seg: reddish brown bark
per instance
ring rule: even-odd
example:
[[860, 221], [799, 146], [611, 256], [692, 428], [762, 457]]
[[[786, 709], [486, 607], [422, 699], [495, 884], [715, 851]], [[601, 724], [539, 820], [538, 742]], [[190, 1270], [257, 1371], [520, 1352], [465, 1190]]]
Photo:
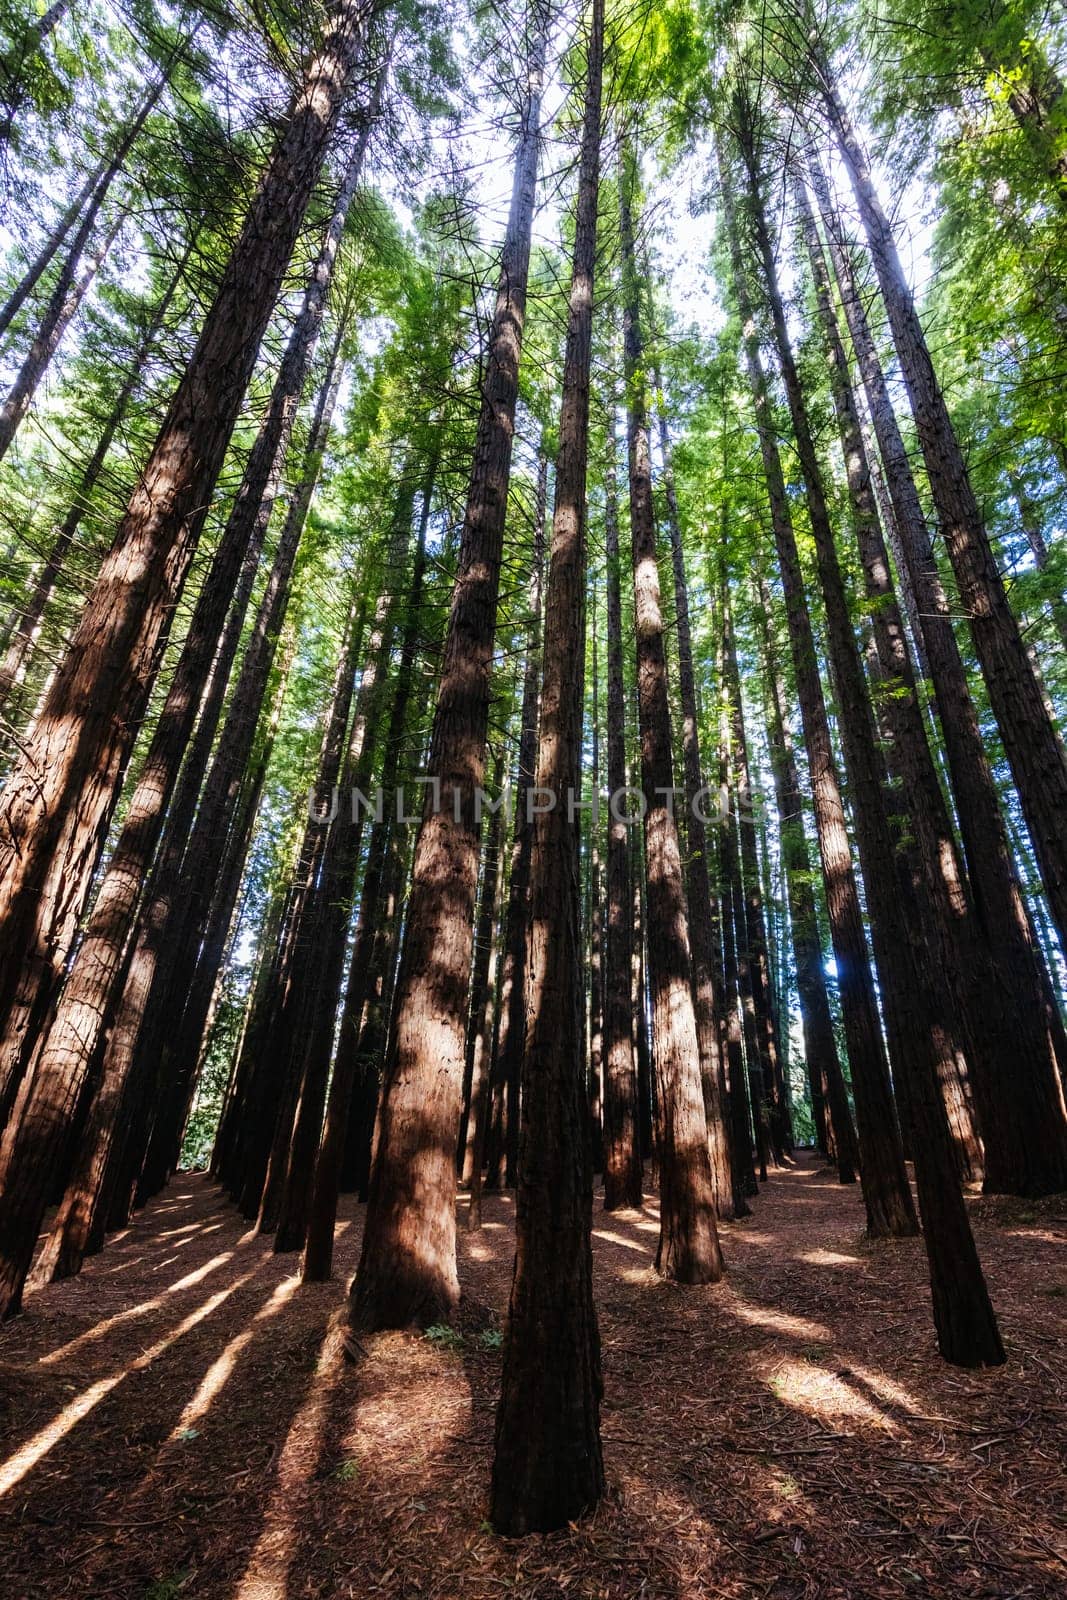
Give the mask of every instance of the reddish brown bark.
[[[293, 106], [192, 356], [68, 649], [0, 800], [4, 839], [0, 867], [0, 1002], [5, 1060], [16, 1054], [40, 990], [55, 982], [85, 900], [158, 665], [161, 636], [181, 589], [237, 414], [362, 44], [363, 10], [351, 3], [334, 13]], [[40, 1176], [8, 1184], [3, 1204], [25, 1219], [37, 1210]], [[57, 1138], [72, 1108], [66, 1087], [44, 1118]], [[6, 1270], [5, 1304], [14, 1310], [22, 1268], [13, 1255]], [[11, 1148], [0, 1151], [0, 1168], [9, 1171]]]
[[626, 377], [631, 524], [645, 845], [647, 870], [648, 959], [660, 1134], [658, 1149], [661, 1230], [656, 1265], [662, 1275], [684, 1283], [716, 1282], [723, 1271], [702, 1090], [681, 852], [675, 815], [671, 725], [653, 507], [639, 279], [636, 270], [631, 202], [634, 157], [625, 149], [620, 166], [620, 233], [624, 281], [624, 360]]
[[440, 787], [441, 807], [435, 810], [430, 790], [416, 848], [404, 946], [396, 989], [393, 1036], [383, 1084], [379, 1129], [360, 1263], [349, 1300], [353, 1328], [398, 1326], [450, 1317], [459, 1297], [455, 1255], [455, 1145], [459, 1119], [478, 856], [474, 795], [483, 780], [491, 666], [525, 309], [540, 136], [541, 97], [549, 22], [548, 12], [537, 0], [531, 12], [527, 95], [523, 107], [509, 225], [492, 328], [457, 573], [443, 656], [429, 766]]

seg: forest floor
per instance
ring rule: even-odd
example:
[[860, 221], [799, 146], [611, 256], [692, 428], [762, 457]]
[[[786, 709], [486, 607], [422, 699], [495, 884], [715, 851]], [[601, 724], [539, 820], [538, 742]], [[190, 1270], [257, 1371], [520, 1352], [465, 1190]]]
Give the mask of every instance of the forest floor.
[[860, 1196], [808, 1159], [770, 1179], [751, 1218], [723, 1229], [729, 1276], [719, 1286], [681, 1291], [655, 1277], [656, 1208], [593, 1217], [605, 1388], [603, 1420], [609, 1495], [595, 1514], [560, 1534], [514, 1542], [495, 1539], [484, 1519], [500, 1360], [499, 1335], [511, 1268], [511, 1198], [486, 1196], [484, 1230], [459, 1236], [465, 1307], [456, 1333], [378, 1335], [357, 1369], [340, 1359], [337, 1309], [356, 1259], [361, 1208], [344, 1202], [334, 1283], [300, 1289], [293, 1257], [274, 1257], [203, 1176], [182, 1176], [73, 1281], [37, 1290], [0, 1337], [0, 1593], [4, 1600], [282, 1600], [387, 1597], [391, 1600], [576, 1600], [694, 1600], [698, 1597], [1050, 1597], [1067, 1595], [1067, 1202], [973, 1201], [975, 1227], [1010, 1356], [1006, 1368], [975, 1375], [944, 1366], [934, 1350], [920, 1243], [865, 1244]]

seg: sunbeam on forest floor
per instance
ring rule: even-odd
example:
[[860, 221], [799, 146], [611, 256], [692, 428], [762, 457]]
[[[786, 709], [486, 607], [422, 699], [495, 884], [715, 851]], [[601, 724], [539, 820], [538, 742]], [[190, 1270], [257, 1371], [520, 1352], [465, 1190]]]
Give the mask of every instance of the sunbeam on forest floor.
[[75, 1280], [33, 1292], [24, 1315], [1, 1330], [0, 1593], [12, 1600], [182, 1600], [298, 1600], [302, 1597], [479, 1600], [511, 1593], [527, 1600], [694, 1600], [704, 1596], [798, 1600], [895, 1596], [1058, 1597], [1067, 1592], [1067, 1204], [974, 1201], [973, 1220], [1011, 1355], [1007, 1368], [975, 1376], [941, 1364], [915, 1307], [926, 1298], [921, 1247], [914, 1241], [872, 1247], [862, 1242], [860, 1201], [808, 1162], [771, 1178], [750, 1221], [723, 1229], [730, 1274], [719, 1286], [681, 1291], [654, 1276], [655, 1207], [593, 1218], [605, 1382], [603, 1421], [610, 1495], [594, 1516], [564, 1533], [520, 1542], [496, 1540], [484, 1520], [511, 1246], [511, 1198], [485, 1196], [486, 1230], [459, 1238], [465, 1302], [458, 1329], [375, 1337], [359, 1370], [343, 1365], [335, 1316], [357, 1252], [362, 1212], [347, 1201], [338, 1237], [336, 1281], [300, 1289], [294, 1257], [275, 1257], [202, 1176], [184, 1179]]

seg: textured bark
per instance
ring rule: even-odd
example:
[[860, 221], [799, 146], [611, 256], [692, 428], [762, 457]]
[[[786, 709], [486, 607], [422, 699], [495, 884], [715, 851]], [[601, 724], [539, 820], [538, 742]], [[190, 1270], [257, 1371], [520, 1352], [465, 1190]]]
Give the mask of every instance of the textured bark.
[[586, 874], [587, 894], [586, 918], [589, 952], [588, 989], [588, 1094], [590, 1151], [594, 1176], [604, 1170], [603, 1114], [604, 1089], [603, 1034], [604, 990], [602, 883], [601, 872], [599, 801], [600, 791], [599, 665], [596, 620], [595, 586], [591, 596], [592, 625], [590, 630], [591, 684], [591, 735], [590, 792], [596, 799], [590, 821], [587, 847], [588, 869]]
[[797, 695], [801, 711], [829, 919], [854, 1094], [861, 1163], [861, 1180], [869, 1233], [875, 1238], [916, 1232], [915, 1212], [905, 1173], [847, 829], [805, 587], [777, 441], [775, 421], [747, 285], [728, 171], [720, 158], [734, 289], [742, 320], [746, 358], [784, 596]]
[[43, 617], [81, 523], [90, 507], [92, 494], [101, 476], [110, 447], [125, 418], [129, 404], [141, 378], [143, 368], [153, 349], [175, 293], [183, 278], [191, 247], [186, 252], [154, 310], [111, 408], [108, 418], [95, 447], [79, 478], [73, 500], [25, 603], [20, 609], [0, 669], [0, 710], [5, 709], [15, 688], [21, 680], [37, 639]]
[[620, 169], [620, 233], [624, 283], [624, 359], [627, 387], [627, 418], [638, 691], [647, 882], [648, 954], [660, 1135], [658, 1151], [661, 1227], [656, 1266], [663, 1275], [684, 1283], [716, 1282], [723, 1273], [701, 1080], [681, 853], [675, 813], [671, 729], [662, 608], [657, 566], [639, 282], [636, 271], [630, 193], [634, 169], [633, 156], [624, 148]]
[[526, 944], [529, 909], [529, 877], [534, 823], [528, 814], [527, 793], [535, 778], [541, 666], [541, 623], [548, 461], [544, 451], [539, 452], [532, 561], [528, 594], [529, 628], [523, 686], [502, 986], [491, 1076], [494, 1118], [492, 1135], [487, 1144], [487, 1187], [498, 1188], [503, 1181], [514, 1183], [518, 1143], [518, 1104], [525, 1018]]
[[[285, 616], [297, 550], [319, 468], [342, 370], [335, 344], [331, 368], [320, 390], [301, 482], [290, 505], [233, 691], [227, 715], [201, 796], [201, 776], [211, 753], [214, 714], [206, 703], [144, 900], [128, 975], [106, 1050], [130, 1079], [134, 1102], [124, 1117], [127, 1127], [119, 1171], [112, 1176], [121, 1224], [128, 1209], [133, 1185], [147, 1160], [150, 1134], [161, 1127], [142, 1193], [166, 1178], [191, 1064], [182, 1065], [181, 1012], [193, 986], [197, 956], [227, 848], [231, 820], [236, 813]], [[179, 996], [177, 1017], [172, 1012], [171, 995]], [[187, 1048], [195, 1053], [199, 1034]], [[199, 798], [195, 827], [189, 830]]]
[[[161, 637], [181, 590], [239, 408], [361, 47], [364, 12], [353, 3], [336, 12], [294, 104], [198, 341], [62, 663], [0, 799], [5, 834], [0, 867], [0, 957], [5, 975], [0, 994], [6, 1056], [16, 1053], [39, 987], [59, 969], [83, 906], [158, 666]], [[52, 1129], [66, 1124], [70, 1101], [65, 1093], [46, 1116]], [[5, 1303], [13, 1309], [16, 1268], [13, 1264]], [[17, 1187], [10, 1185], [4, 1203], [20, 1209]], [[9, 1152], [0, 1152], [0, 1166], [6, 1169]]]
[[561, 1528], [597, 1503], [606, 1488], [598, 1419], [602, 1387], [599, 1337], [593, 1296], [591, 1236], [592, 1179], [586, 1133], [579, 814], [567, 802], [580, 786], [583, 731], [588, 433], [600, 159], [604, 0], [593, 0], [586, 54], [587, 75], [547, 590], [537, 787], [557, 797], [555, 807], [536, 817], [531, 868], [529, 977], [521, 1091], [521, 1124], [516, 1203], [516, 1253], [508, 1312], [491, 1484], [491, 1519], [497, 1533], [513, 1536]]
[[693, 806], [703, 787], [697, 695], [694, 671], [685, 562], [668, 427], [659, 372], [655, 371], [655, 386], [660, 399], [658, 410], [659, 437], [672, 561], [679, 692], [681, 702], [686, 893], [693, 974], [693, 989], [712, 1174], [718, 1218], [726, 1220], [734, 1216], [733, 1190], [724, 1067], [721, 1057], [722, 1020], [717, 992], [718, 957], [715, 924], [720, 911], [713, 897], [708, 866], [707, 832], [700, 804]]
[[[950, 604], [939, 579], [929, 533], [848, 251], [841, 239], [824, 175], [809, 147], [808, 170], [818, 204], [883, 463], [907, 580], [914, 591], [920, 629], [935, 695], [979, 936], [993, 956], [985, 977], [991, 988], [990, 1006], [999, 1016], [998, 1036], [1013, 1038], [1012, 1090], [1001, 1098], [995, 1112], [1000, 1126], [986, 1153], [985, 1186], [1023, 1193], [1053, 1192], [1063, 1186], [1062, 1109], [1023, 1130], [1014, 1118], [1056, 1080], [1055, 1052], [1046, 1004], [1047, 971], [1033, 934], [1016, 875], [1012, 851], [951, 617]], [[1001, 1152], [1014, 1151], [1011, 1163], [1001, 1166]]]
[[926, 1225], [924, 1235], [939, 1348], [946, 1360], [961, 1365], [998, 1364], [1004, 1354], [955, 1171], [953, 1149], [939, 1083], [952, 1068], [953, 1041], [939, 1008], [941, 997], [929, 982], [930, 949], [923, 932], [930, 922], [920, 903], [927, 886], [899, 868], [880, 783], [873, 716], [851, 623], [802, 390], [789, 342], [770, 242], [761, 205], [755, 154], [743, 122], [742, 149], [748, 172], [753, 221], [808, 504], [827, 619], [827, 636], [841, 716], [842, 739], [855, 799], [855, 819], [883, 997], [891, 1058], [904, 1084], [911, 1125], [917, 1185]]
[[932, 362], [914, 300], [903, 273], [892, 230], [874, 188], [863, 150], [828, 72], [824, 69], [824, 100], [854, 190], [908, 392], [931, 491], [973, 641], [1034, 848], [1048, 900], [1062, 940], [1067, 937], [1067, 833], [1062, 824], [1067, 811], [1067, 755], [1047, 708], [1018, 623], [1011, 609], [960, 446]]
[[785, 715], [786, 695], [780, 666], [770, 628], [771, 604], [765, 579], [758, 578], [758, 604], [753, 608], [760, 631], [768, 695], [767, 735], [777, 807], [806, 1058], [817, 1134], [825, 1120], [822, 1148], [836, 1160], [840, 1183], [854, 1182], [858, 1171], [859, 1151], [838, 1052], [826, 986], [808, 848], [803, 822], [803, 796], [789, 727]]
[[[604, 1206], [606, 1210], [642, 1204], [642, 1170], [633, 1025], [632, 974], [634, 950], [633, 899], [626, 823], [609, 808], [606, 869], [605, 996], [603, 1039], [604, 1077]], [[613, 417], [609, 422], [606, 500], [607, 720], [606, 736], [607, 788], [610, 797], [626, 787], [626, 729], [615, 430]]]
[[416, 847], [405, 939], [397, 985], [393, 1037], [383, 1085], [378, 1138], [360, 1262], [349, 1300], [352, 1327], [400, 1326], [450, 1317], [458, 1300], [455, 1248], [455, 1145], [460, 1112], [466, 1015], [478, 862], [475, 791], [483, 780], [492, 657], [526, 297], [540, 136], [541, 94], [550, 17], [538, 1], [531, 14], [527, 96], [524, 103], [509, 224], [490, 342], [457, 573], [442, 664], [428, 770], [440, 784], [441, 808], [429, 793]]

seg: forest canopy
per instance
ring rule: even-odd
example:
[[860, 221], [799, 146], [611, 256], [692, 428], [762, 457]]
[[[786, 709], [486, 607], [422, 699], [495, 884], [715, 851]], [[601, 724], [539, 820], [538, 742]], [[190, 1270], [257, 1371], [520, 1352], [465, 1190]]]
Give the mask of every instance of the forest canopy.
[[[1039, 1264], [1013, 1219], [1057, 1221], [1067, 1183], [1067, 420], [1067, 31], [1060, 8], [1018, 0], [534, 0], [512, 7], [416, 0], [0, 0], [0, 1318], [31, 1328], [24, 1374], [53, 1359], [32, 1329], [105, 1285], [111, 1260], [165, 1225], [168, 1206], [210, 1204], [334, 1351], [320, 1393], [376, 1382], [390, 1331], [449, 1356], [478, 1334], [496, 1431], [471, 1449], [492, 1536], [552, 1533], [610, 1503], [615, 1313], [605, 1255], [633, 1225], [646, 1296], [670, 1288], [686, 1328], [716, 1328], [764, 1239], [801, 1238], [809, 1211], [912, 1284], [886, 1346], [920, 1351], [927, 1382], [1018, 1383], [1025, 1346], [1010, 1290]], [[994, 1592], [1052, 1594], [1067, 1554], [1061, 1516]], [[31, 1429], [0, 1488], [13, 1488], [53, 1445]], [[637, 1594], [593, 1564], [581, 1593]], [[102, 1322], [138, 1314], [129, 1303], [92, 1302]], [[854, 1587], [744, 1593], [898, 1593]]]

